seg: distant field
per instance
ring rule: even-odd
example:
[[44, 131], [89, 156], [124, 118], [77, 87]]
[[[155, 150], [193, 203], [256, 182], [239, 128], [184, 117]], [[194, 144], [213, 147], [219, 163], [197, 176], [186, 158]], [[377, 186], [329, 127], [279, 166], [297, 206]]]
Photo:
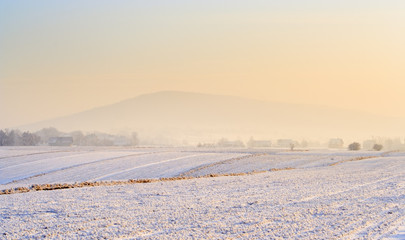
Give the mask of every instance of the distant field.
[[326, 166], [338, 162], [366, 156], [378, 156], [382, 153], [370, 152], [353, 152], [343, 151], [339, 152], [333, 151], [294, 152], [277, 150], [222, 149], [170, 148], [114, 148], [92, 147], [11, 147], [7, 148], [0, 148], [0, 189], [38, 184], [55, 183], [68, 183], [88, 181], [125, 180], [129, 179], [150, 178], [173, 177], [185, 175], [190, 176], [200, 176], [210, 174], [239, 173], [257, 171], [264, 171], [276, 168], [305, 168]]
[[258, 173], [246, 175], [120, 185], [21, 193], [0, 196], [0, 238], [10, 239], [21, 238], [95, 238], [176, 239], [199, 238], [207, 239], [242, 238], [355, 239], [375, 239], [386, 238], [401, 239], [405, 216], [405, 152], [339, 151], [321, 150], [301, 151], [242, 149], [154, 148], [53, 147], [0, 147], [0, 190], [39, 184], [109, 181], [125, 181], [129, 179], [154, 179], [184, 176], [189, 177], [241, 173]]

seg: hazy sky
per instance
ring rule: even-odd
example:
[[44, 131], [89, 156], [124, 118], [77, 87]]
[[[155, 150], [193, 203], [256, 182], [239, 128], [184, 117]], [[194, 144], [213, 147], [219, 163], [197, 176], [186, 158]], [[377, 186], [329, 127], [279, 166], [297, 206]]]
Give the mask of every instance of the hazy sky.
[[77, 112], [112, 103], [141, 94], [165, 90], [174, 90], [233, 95], [264, 100], [324, 105], [361, 110], [382, 114], [405, 117], [405, 111], [402, 106], [405, 102], [405, 0], [338, 0], [334, 1], [316, 0], [253, 0], [155, 1], [12, 1], [2, 0], [0, 7], [0, 129]]

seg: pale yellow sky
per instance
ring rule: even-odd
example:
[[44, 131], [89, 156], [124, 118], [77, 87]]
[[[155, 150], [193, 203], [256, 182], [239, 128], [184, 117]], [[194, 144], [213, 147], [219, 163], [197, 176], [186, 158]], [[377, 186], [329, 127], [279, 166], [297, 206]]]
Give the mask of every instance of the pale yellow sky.
[[166, 90], [188, 91], [232, 95], [263, 100], [323, 105], [371, 112], [379, 114], [405, 117], [402, 105], [405, 101], [405, 1], [385, 1], [367, 0], [322, 1], [318, 0], [302, 1], [196, 1], [192, 3], [184, 1], [154, 1], [147, 3], [143, 1], [83, 1], [0, 2], [0, 108], [1, 112], [0, 129], [69, 114], [116, 102], [142, 94]]

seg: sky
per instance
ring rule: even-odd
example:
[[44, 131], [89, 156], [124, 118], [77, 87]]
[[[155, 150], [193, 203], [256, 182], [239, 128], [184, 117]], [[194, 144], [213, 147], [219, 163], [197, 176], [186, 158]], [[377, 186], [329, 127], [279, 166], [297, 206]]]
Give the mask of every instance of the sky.
[[405, 111], [402, 106], [405, 102], [405, 0], [341, 0], [337, 1], [311, 0], [237, 0], [227, 1], [215, 0], [193, 1], [180, 0], [166, 1], [161, 0], [141, 1], [22, 1], [2, 0], [0, 7], [0, 129], [66, 115], [117, 102], [143, 94], [171, 90], [230, 95], [269, 101], [321, 105], [363, 111], [390, 116], [405, 117]]

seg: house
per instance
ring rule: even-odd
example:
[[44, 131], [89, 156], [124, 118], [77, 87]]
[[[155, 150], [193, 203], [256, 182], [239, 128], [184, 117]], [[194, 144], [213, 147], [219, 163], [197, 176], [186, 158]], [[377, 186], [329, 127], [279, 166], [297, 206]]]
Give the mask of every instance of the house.
[[240, 148], [245, 147], [245, 146], [242, 141], [239, 140], [231, 141], [224, 138], [222, 138], [222, 139], [218, 141], [217, 145], [218, 147], [231, 148]]
[[272, 142], [269, 140], [254, 140], [252, 137], [248, 142], [248, 144], [247, 142], [248, 147], [255, 148], [268, 148], [272, 146]]
[[298, 145], [297, 142], [291, 139], [278, 139], [277, 142], [278, 147], [285, 147], [289, 148], [293, 145]]
[[339, 138], [332, 138], [334, 139], [330, 139], [329, 142], [328, 147], [331, 148], [343, 148], [344, 144], [343, 140]]

